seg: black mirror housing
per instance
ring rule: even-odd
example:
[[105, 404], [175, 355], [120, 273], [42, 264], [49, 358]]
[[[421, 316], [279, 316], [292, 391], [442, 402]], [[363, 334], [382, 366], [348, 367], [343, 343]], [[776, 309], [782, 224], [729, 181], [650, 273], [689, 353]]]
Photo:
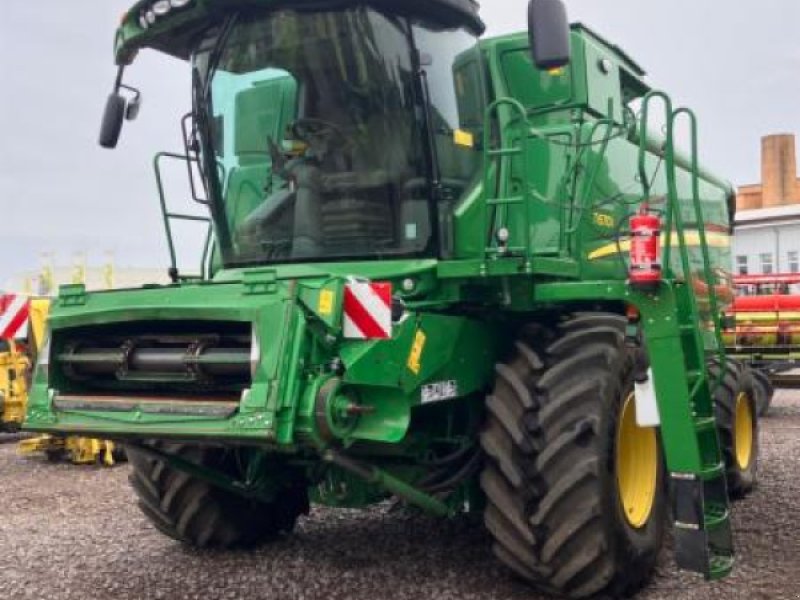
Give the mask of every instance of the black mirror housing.
[[534, 62], [539, 69], [544, 70], [558, 69], [567, 66], [571, 61], [570, 27], [565, 6], [562, 0], [531, 0], [529, 4], [529, 31], [531, 50]]
[[127, 110], [127, 103], [124, 97], [114, 91], [108, 98], [103, 117], [99, 139], [99, 143], [101, 147], [109, 149], [114, 149], [117, 145]]

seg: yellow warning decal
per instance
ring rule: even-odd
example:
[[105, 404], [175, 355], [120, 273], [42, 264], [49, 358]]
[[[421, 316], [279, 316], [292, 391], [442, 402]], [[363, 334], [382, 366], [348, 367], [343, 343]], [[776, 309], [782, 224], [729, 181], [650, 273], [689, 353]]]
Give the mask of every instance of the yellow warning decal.
[[473, 134], [467, 131], [460, 129], [456, 129], [453, 134], [454, 143], [457, 145], [470, 148], [474, 147], [475, 143]]
[[321, 316], [330, 316], [333, 312], [334, 308], [335, 296], [334, 292], [330, 290], [322, 290], [319, 295], [318, 312]]
[[[616, 243], [607, 244], [595, 250], [588, 255], [589, 260], [594, 260], [604, 258], [615, 255], [622, 252], [630, 252], [630, 239], [625, 238]], [[709, 247], [718, 248], [726, 248], [730, 247], [730, 235], [716, 232], [706, 232], [706, 240]], [[700, 247], [700, 237], [698, 231], [685, 231], [685, 239], [687, 246], [694, 247]], [[678, 236], [675, 232], [672, 237], [672, 247], [674, 248], [679, 246]], [[666, 243], [666, 234], [662, 234], [661, 241], [662, 248]]]
[[407, 366], [410, 371], [416, 375], [420, 374], [421, 368], [421, 358], [426, 342], [427, 338], [425, 334], [422, 330], [417, 330], [414, 341], [407, 362]]

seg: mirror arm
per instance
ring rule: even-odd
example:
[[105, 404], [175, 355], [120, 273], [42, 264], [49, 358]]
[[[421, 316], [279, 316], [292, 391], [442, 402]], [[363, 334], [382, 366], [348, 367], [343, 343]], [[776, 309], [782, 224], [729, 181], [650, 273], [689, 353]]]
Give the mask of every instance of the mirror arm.
[[125, 65], [119, 65], [118, 69], [113, 90], [114, 93], [118, 93], [121, 88], [125, 86], [122, 84], [125, 70]]
[[141, 91], [137, 88], [123, 83], [125, 69], [126, 65], [120, 65], [118, 68], [112, 93], [119, 94], [121, 90], [129, 91], [133, 96], [130, 102], [138, 103], [141, 98]]
[[132, 93], [134, 95], [130, 102], [139, 102], [141, 97], [141, 93], [139, 89], [133, 87], [125, 84], [119, 83], [117, 90], [123, 89]]

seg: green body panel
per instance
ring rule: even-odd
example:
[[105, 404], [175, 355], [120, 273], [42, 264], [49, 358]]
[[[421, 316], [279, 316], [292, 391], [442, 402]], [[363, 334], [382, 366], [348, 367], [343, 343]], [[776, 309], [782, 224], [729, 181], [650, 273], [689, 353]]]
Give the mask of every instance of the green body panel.
[[[312, 276], [313, 266], [289, 267], [286, 280], [279, 270], [266, 272], [260, 278], [245, 276], [238, 283], [210, 282], [132, 290], [86, 294], [75, 288], [65, 289], [54, 307], [56, 313], [50, 322], [52, 356], [58, 357], [63, 349], [62, 331], [93, 326], [118, 326], [140, 322], [252, 322], [261, 356], [236, 416], [222, 420], [196, 416], [159, 415], [138, 407], [130, 411], [112, 411], [95, 415], [84, 409], [59, 412], [59, 419], [53, 420], [53, 399], [57, 393], [81, 394], [54, 371], [47, 380], [40, 371], [32, 395], [27, 426], [31, 429], [50, 429], [55, 425], [64, 430], [102, 429], [110, 435], [233, 438], [291, 446], [298, 436], [314, 436], [313, 411], [317, 386], [313, 377], [338, 355], [347, 368], [343, 386], [357, 388], [361, 405], [375, 408], [350, 435], [356, 439], [399, 443], [406, 435], [412, 410], [421, 404], [420, 386], [430, 382], [455, 381], [460, 395], [468, 396], [484, 389], [491, 373], [499, 331], [481, 321], [458, 316], [412, 313], [396, 328], [392, 341], [341, 340], [341, 299], [346, 278], [328, 273], [324, 279]], [[382, 264], [383, 274], [371, 273], [374, 278], [385, 279], [389, 273], [415, 277], [421, 290], [433, 264]], [[425, 335], [416, 369], [408, 364], [417, 335]], [[320, 312], [322, 291], [331, 293], [334, 297], [329, 311]], [[364, 276], [364, 271], [347, 271]]]

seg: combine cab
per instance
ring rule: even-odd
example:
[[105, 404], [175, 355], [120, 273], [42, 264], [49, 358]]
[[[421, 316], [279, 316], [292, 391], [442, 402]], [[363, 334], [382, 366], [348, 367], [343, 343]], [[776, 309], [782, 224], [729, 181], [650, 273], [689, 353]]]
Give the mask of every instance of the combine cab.
[[[728, 322], [723, 334], [729, 355], [746, 362], [759, 372], [760, 386], [768, 391], [764, 398], [771, 398], [771, 384], [782, 386], [800, 386], [800, 293], [800, 274], [777, 274], [772, 275], [744, 275], [735, 277], [737, 297], [727, 312]], [[762, 411], [767, 410], [769, 402], [759, 405]]]
[[[202, 184], [193, 190], [201, 214], [170, 212], [161, 186], [173, 284], [91, 294], [81, 286], [62, 287], [51, 318], [51, 344], [37, 368], [26, 428], [63, 435], [86, 432], [125, 443], [132, 461], [132, 486], [144, 513], [160, 532], [193, 546], [251, 546], [288, 534], [313, 503], [355, 509], [393, 498], [442, 518], [480, 510], [499, 561], [540, 590], [573, 598], [628, 595], [646, 584], [664, 542], [664, 522], [672, 518], [678, 564], [711, 578], [724, 577], [734, 566], [729, 502], [755, 486], [758, 432], [751, 372], [725, 357], [719, 321], [728, 297], [733, 188], [699, 165], [695, 116], [646, 84], [640, 67], [615, 45], [583, 26], [569, 26], [560, 0], [531, 0], [526, 33], [482, 40], [483, 25], [473, 0], [141, 0], [124, 17], [115, 41], [118, 73], [99, 139], [109, 149], [139, 109], [140, 92], [125, 82], [125, 68], [146, 48], [184, 59], [192, 74], [193, 108], [184, 121], [184, 153], [158, 155], [157, 162], [180, 159]], [[177, 218], [209, 223], [210, 236], [201, 274], [187, 273], [176, 264], [171, 225]], [[694, 144], [686, 155], [675, 150], [675, 129], [686, 124]]]

